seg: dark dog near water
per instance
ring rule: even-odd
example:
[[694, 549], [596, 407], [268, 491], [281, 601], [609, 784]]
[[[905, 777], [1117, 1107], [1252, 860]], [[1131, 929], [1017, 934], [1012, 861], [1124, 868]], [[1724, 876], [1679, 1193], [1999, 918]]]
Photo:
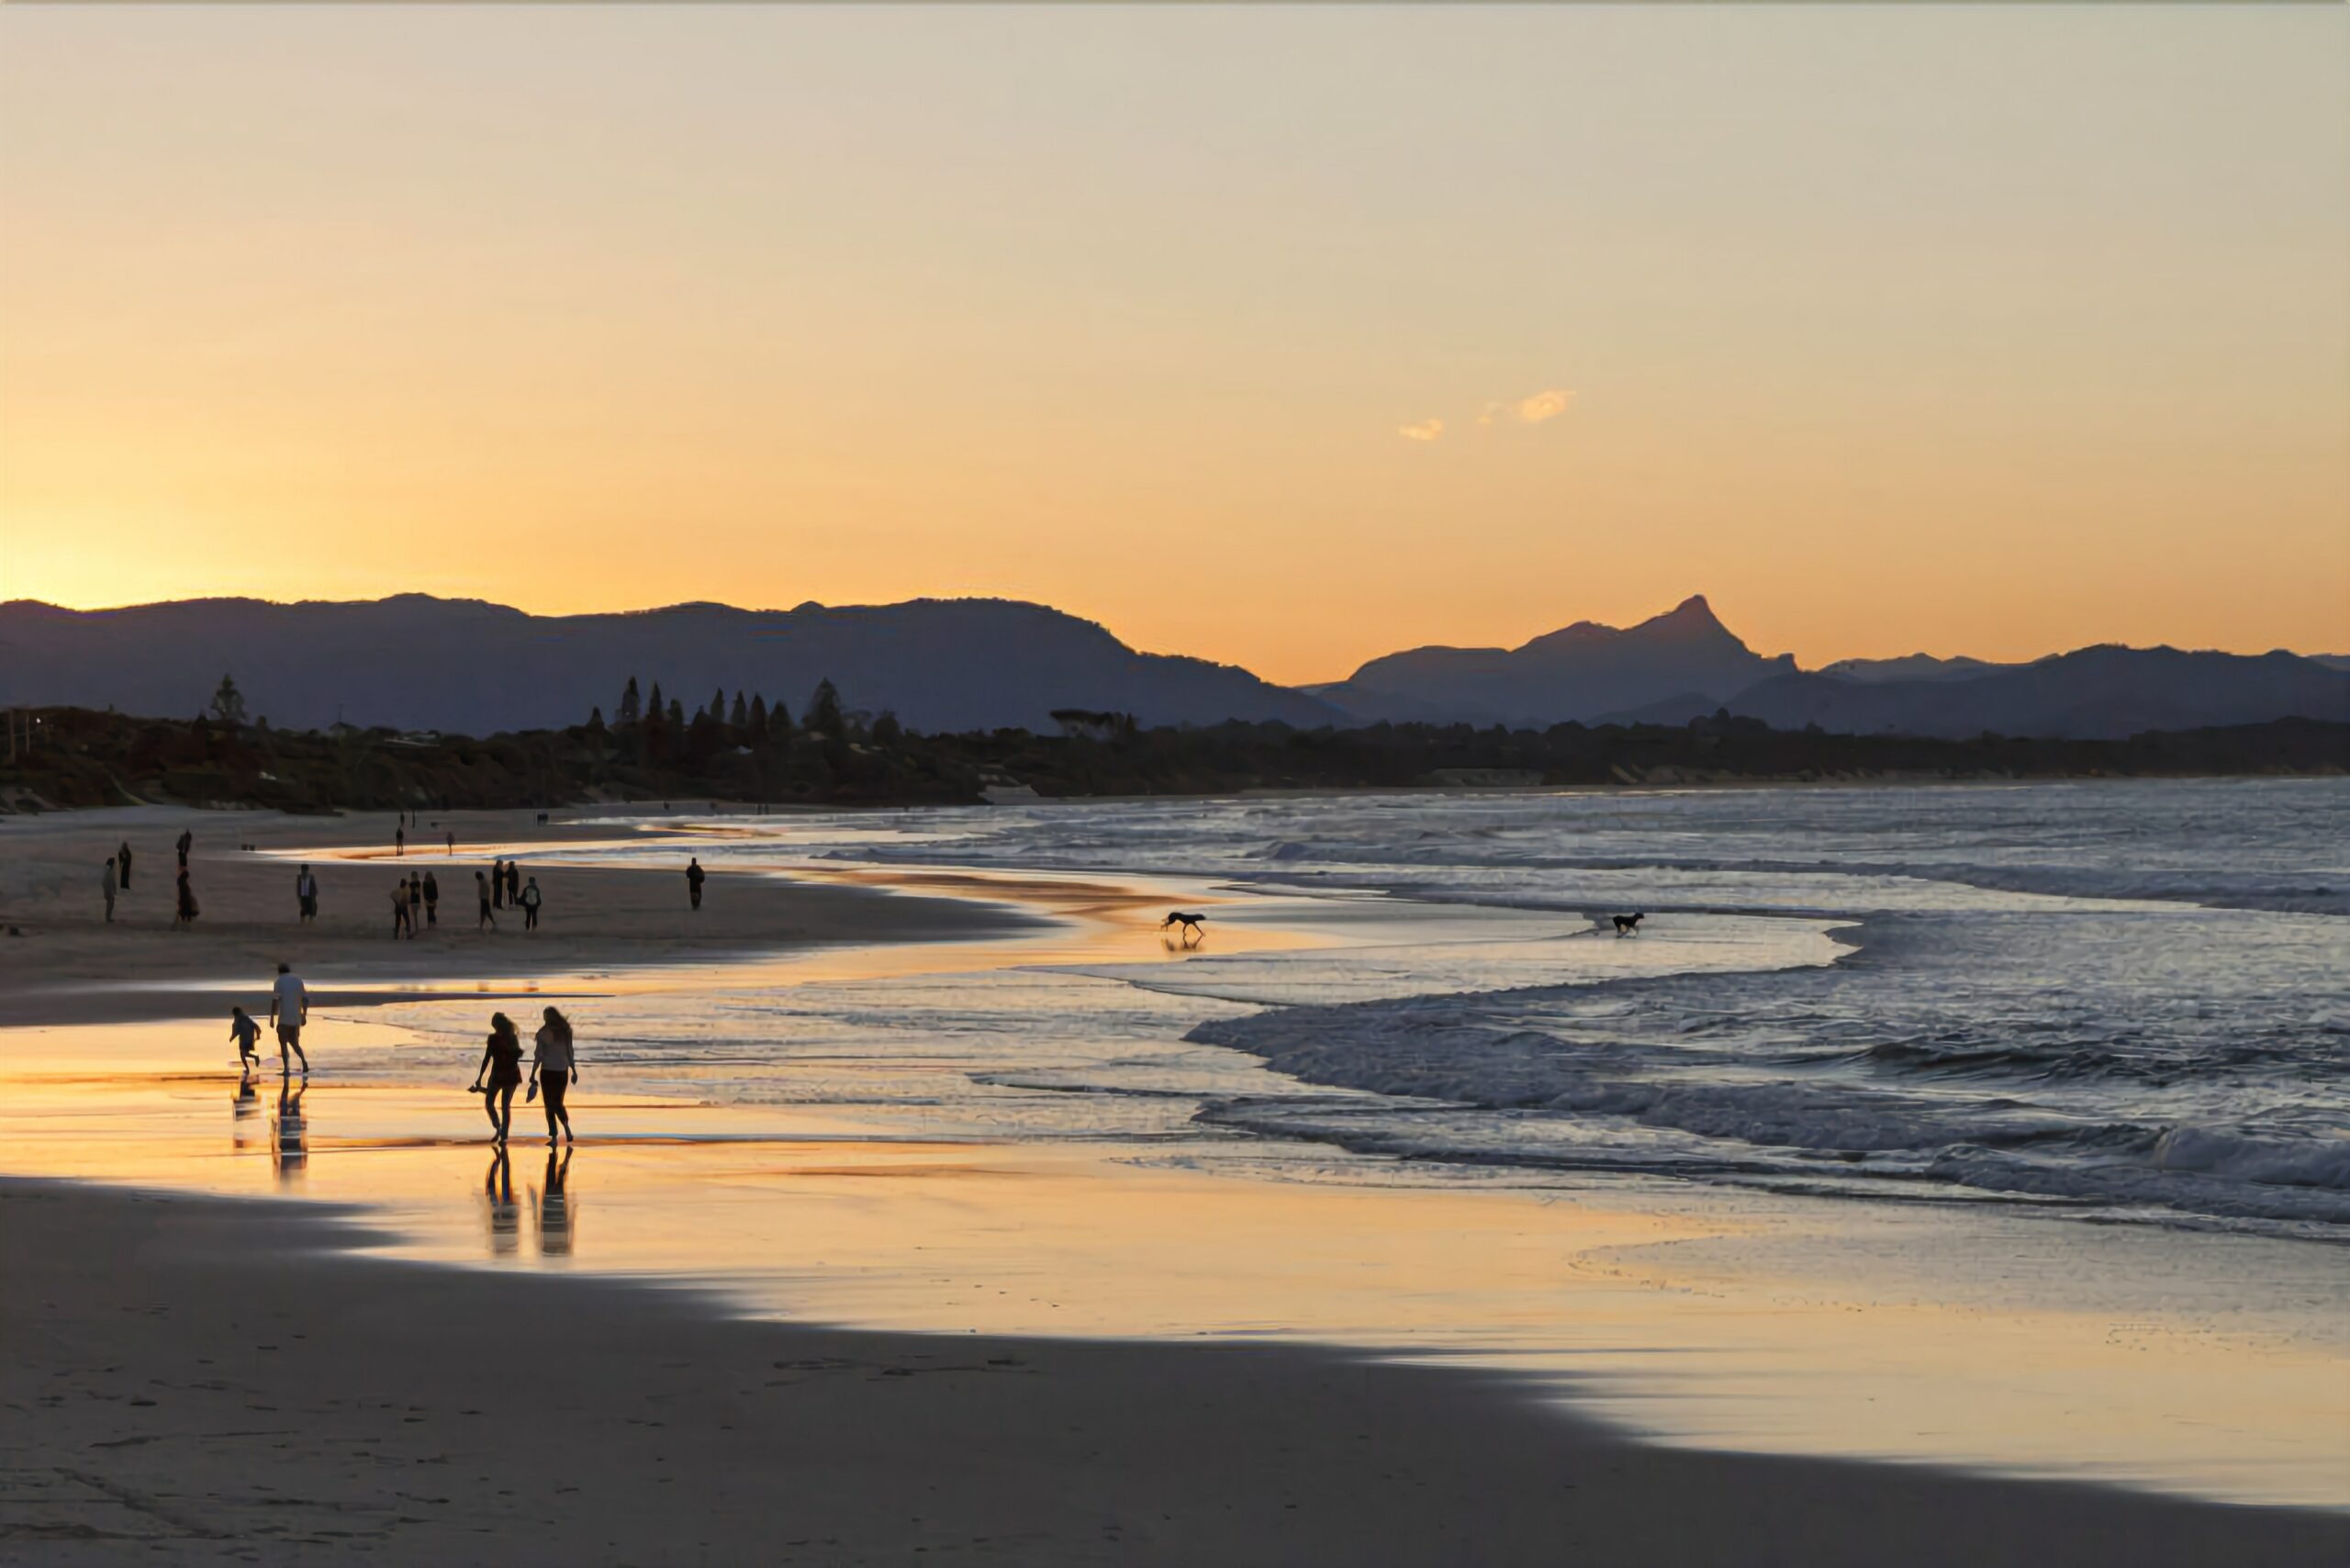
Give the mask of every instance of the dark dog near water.
[[1628, 915], [1620, 914], [1611, 917], [1617, 936], [1637, 935], [1639, 924], [1645, 917], [1643, 913], [1637, 913]]
[[1188, 942], [1203, 936], [1203, 922], [1206, 919], [1203, 914], [1181, 912], [1170, 912], [1161, 924], [1160, 930], [1165, 931], [1171, 927], [1180, 927], [1182, 939]]

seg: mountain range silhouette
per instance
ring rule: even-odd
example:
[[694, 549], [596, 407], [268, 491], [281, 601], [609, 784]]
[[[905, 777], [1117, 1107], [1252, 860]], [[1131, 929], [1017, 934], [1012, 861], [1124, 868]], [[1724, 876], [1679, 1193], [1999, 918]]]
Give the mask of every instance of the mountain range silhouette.
[[832, 679], [848, 705], [929, 732], [1053, 727], [1056, 710], [1129, 712], [1146, 726], [1277, 721], [1304, 728], [1409, 722], [1539, 728], [1564, 722], [1682, 723], [1720, 711], [1782, 727], [1964, 737], [1985, 733], [2089, 738], [2298, 717], [2350, 722], [2350, 675], [2340, 657], [2093, 646], [2020, 665], [1930, 656], [1843, 661], [1813, 672], [1754, 651], [1723, 624], [1702, 596], [1626, 629], [1580, 622], [1513, 648], [1420, 647], [1373, 658], [1340, 683], [1285, 689], [1231, 665], [1135, 650], [1100, 625], [1042, 605], [1002, 599], [917, 599], [891, 605], [754, 610], [700, 602], [627, 613], [540, 617], [493, 603], [412, 595], [345, 602], [206, 599], [82, 612], [27, 599], [0, 605], [0, 700], [186, 718], [203, 710], [224, 673], [233, 675], [252, 713], [282, 727], [319, 729], [339, 722], [482, 734], [578, 722], [599, 706], [609, 715], [630, 678], [698, 708], [715, 691], [760, 693], [798, 711], [819, 680]]

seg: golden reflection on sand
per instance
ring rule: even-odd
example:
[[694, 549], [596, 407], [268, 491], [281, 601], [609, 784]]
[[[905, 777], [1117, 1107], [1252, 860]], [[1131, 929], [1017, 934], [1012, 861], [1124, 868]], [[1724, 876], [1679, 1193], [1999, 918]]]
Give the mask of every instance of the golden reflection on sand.
[[[2350, 1407], [2340, 1348], [2204, 1324], [1870, 1297], [1833, 1280], [1675, 1266], [1681, 1246], [1740, 1229], [1734, 1215], [1642, 1212], [1578, 1195], [1247, 1179], [1143, 1161], [1133, 1148], [922, 1138], [819, 1111], [578, 1097], [579, 1144], [549, 1148], [519, 1105], [512, 1146], [493, 1152], [468, 1098], [404, 1087], [311, 1082], [141, 1072], [174, 1049], [164, 1025], [0, 1036], [0, 1127], [15, 1170], [253, 1195], [282, 1193], [370, 1207], [399, 1256], [477, 1265], [578, 1268], [711, 1286], [751, 1314], [912, 1330], [1126, 1338], [1274, 1338], [1344, 1343], [1407, 1359], [1466, 1361], [1559, 1379], [1589, 1406], [1686, 1443], [2079, 1470], [2275, 1500], [2350, 1504], [2336, 1455]], [[59, 1049], [117, 1063], [118, 1076], [45, 1073]], [[1830, 1206], [1823, 1223], [1863, 1229], [1875, 1222], [1864, 1204]]]
[[[1994, 1270], [2010, 1238], [1979, 1227], [2037, 1223], [1941, 1214], [1917, 1226], [1886, 1205], [1769, 1201], [1619, 1182], [1595, 1193], [1413, 1182], [1407, 1172], [1322, 1151], [1289, 1151], [1316, 1180], [1281, 1179], [1247, 1162], [1269, 1146], [1204, 1138], [1169, 1154], [1147, 1141], [1004, 1141], [926, 1136], [921, 1111], [694, 1103], [587, 1081], [572, 1102], [580, 1142], [549, 1148], [535, 1107], [517, 1103], [512, 1146], [494, 1152], [460, 1074], [445, 1087], [336, 1078], [331, 1036], [311, 1047], [322, 1070], [313, 1081], [205, 1070], [227, 1054], [223, 1024], [97, 1025], [0, 1030], [0, 1158], [11, 1171], [364, 1205], [377, 1245], [404, 1256], [484, 1266], [570, 1268], [706, 1285], [755, 1315], [944, 1333], [1306, 1338], [1414, 1359], [1470, 1360], [1561, 1380], [1586, 1404], [1678, 1442], [2087, 1472], [2238, 1497], [2350, 1506], [2341, 1446], [2350, 1410], [2344, 1335], [2303, 1334], [2281, 1319], [2044, 1305], [2028, 1292], [1937, 1300], [1930, 1284], [1887, 1286], [1885, 1271], [1806, 1269], [1813, 1241], [1979, 1251]], [[677, 992], [945, 975], [1016, 965], [1186, 960], [1147, 939], [1160, 909], [1209, 906], [1213, 953], [1337, 946], [1376, 939], [1311, 900], [1232, 902], [1206, 883], [990, 876], [949, 869], [917, 873], [825, 870], [835, 880], [1013, 902], [1050, 921], [1016, 935], [900, 946], [819, 947], [739, 965], [631, 969], [514, 982], [386, 988], [401, 999]], [[2330, 1259], [2266, 1242], [2239, 1254], [2323, 1289]], [[2086, 1268], [2140, 1268], [2115, 1238], [2065, 1231]], [[382, 1044], [424, 1044], [380, 1015], [348, 1014]], [[2151, 1271], [2110, 1300], [2166, 1300]], [[1728, 1239], [1762, 1249], [1734, 1266], [1705, 1249]]]

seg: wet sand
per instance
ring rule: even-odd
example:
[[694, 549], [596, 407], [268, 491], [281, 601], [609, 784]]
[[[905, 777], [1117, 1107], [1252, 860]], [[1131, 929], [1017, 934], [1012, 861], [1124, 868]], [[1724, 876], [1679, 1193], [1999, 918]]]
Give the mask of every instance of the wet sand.
[[[393, 816], [288, 817], [272, 813], [142, 808], [0, 820], [0, 1025], [216, 1015], [226, 1011], [218, 988], [233, 980], [264, 990], [277, 962], [289, 962], [309, 981], [317, 1006], [356, 1006], [444, 980], [497, 982], [627, 966], [708, 964], [811, 946], [970, 939], [1035, 928], [1035, 923], [1007, 905], [912, 895], [842, 882], [711, 869], [701, 910], [689, 909], [684, 870], [692, 845], [643, 871], [562, 864], [563, 846], [624, 836], [610, 827], [564, 820], [539, 826], [532, 812], [455, 812], [410, 832], [406, 856], [393, 857]], [[545, 900], [539, 929], [524, 931], [520, 910], [499, 908], [495, 930], [479, 927], [474, 874], [498, 858], [522, 855]], [[414, 940], [393, 940], [390, 893], [403, 877], [431, 870], [441, 890], [437, 921]], [[184, 829], [195, 834], [189, 871], [202, 913], [191, 927], [174, 925], [175, 839]], [[105, 860], [126, 840], [133, 846], [133, 883], [106, 924], [100, 886]], [[297, 922], [293, 850], [314, 850], [321, 914], [308, 926]]]
[[919, 1557], [1007, 1562], [1642, 1564], [2322, 1563], [2350, 1551], [2350, 1518], [2193, 1503], [2098, 1488], [1802, 1460], [1701, 1454], [1641, 1447], [1472, 1372], [1374, 1365], [1312, 1349], [1100, 1343], [865, 1333], [733, 1320], [693, 1294], [605, 1282], [449, 1269], [353, 1255], [355, 1221], [323, 1211], [4, 1180], [0, 1198], [0, 1549], [13, 1564], [62, 1565], [163, 1561], [908, 1562]]
[[[1290, 1301], [1282, 1345], [1120, 1340], [1138, 1299], [1230, 1291], [1236, 1315], [1272, 1311], [1266, 1262], [1298, 1258], [1296, 1289], [1337, 1313], [1351, 1292], [1427, 1294], [1447, 1271], [1403, 1244], [1406, 1216], [1461, 1228], [1470, 1255], [1515, 1257], [1532, 1289], [1555, 1292], [1572, 1258], [1471, 1231], [1466, 1210], [1321, 1188], [1138, 1175], [1105, 1154], [889, 1140], [815, 1113], [615, 1100], [598, 1080], [586, 1181], [594, 1260], [574, 1260], [580, 1184], [559, 1211], [532, 1183], [541, 1148], [513, 1159], [525, 1208], [484, 1199], [473, 1103], [331, 1072], [312, 1093], [301, 1158], [248, 1146], [268, 1106], [221, 1137], [224, 985], [258, 987], [287, 947], [330, 1007], [508, 983], [676, 987], [779, 980], [784, 966], [883, 974], [1133, 953], [1167, 887], [921, 872], [718, 873], [698, 918], [674, 872], [565, 867], [560, 848], [613, 830], [485, 818], [462, 868], [526, 846], [552, 911], [545, 934], [451, 932], [394, 946], [366, 903], [403, 868], [375, 857], [389, 823], [135, 812], [6, 824], [0, 836], [0, 900], [26, 935], [0, 945], [0, 1022], [83, 1025], [10, 1036], [16, 1168], [211, 1190], [263, 1182], [330, 1201], [282, 1204], [0, 1180], [0, 1557], [13, 1563], [262, 1560], [902, 1562], [931, 1555], [1018, 1562], [2331, 1562], [2350, 1550], [2350, 1517], [1886, 1464], [1697, 1452], [1641, 1442], [1589, 1418], [1588, 1379], [1399, 1364], [1307, 1344], [1318, 1321]], [[70, 877], [134, 817], [142, 859], [124, 927], [107, 931]], [[744, 1297], [694, 1289], [729, 1260], [767, 1271], [786, 1311], [890, 1326], [853, 1331], [744, 1319]], [[323, 928], [293, 932], [290, 864], [237, 845], [327, 846]], [[170, 838], [193, 820], [207, 920], [193, 933], [168, 929]], [[488, 1269], [426, 1262], [452, 1203], [487, 1209]], [[1576, 1212], [1572, 1247], [1639, 1243], [1683, 1228]], [[939, 1297], [1025, 1278], [1052, 1302], [939, 1314]], [[878, 1311], [890, 1271], [922, 1282], [909, 1313]], [[1296, 935], [1245, 922], [1218, 944], [1285, 946]], [[202, 1017], [147, 1033], [116, 1039], [104, 1019]], [[945, 1244], [977, 1228], [988, 1245], [968, 1259]]]

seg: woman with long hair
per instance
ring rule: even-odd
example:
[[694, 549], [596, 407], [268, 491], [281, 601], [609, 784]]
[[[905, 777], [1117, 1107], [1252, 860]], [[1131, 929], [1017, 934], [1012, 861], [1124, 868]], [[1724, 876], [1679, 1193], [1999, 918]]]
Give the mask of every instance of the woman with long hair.
[[504, 1145], [510, 1128], [512, 1097], [521, 1081], [520, 1065], [522, 1047], [514, 1023], [501, 1012], [493, 1014], [491, 1030], [472, 1091], [485, 1094], [485, 1108], [494, 1130], [494, 1142]]
[[576, 1075], [573, 1029], [565, 1016], [553, 1005], [543, 1009], [543, 1025], [536, 1033], [532, 1078], [536, 1091], [543, 1093], [550, 1146], [555, 1142], [559, 1124], [564, 1141], [573, 1141], [565, 1102], [567, 1091]]

